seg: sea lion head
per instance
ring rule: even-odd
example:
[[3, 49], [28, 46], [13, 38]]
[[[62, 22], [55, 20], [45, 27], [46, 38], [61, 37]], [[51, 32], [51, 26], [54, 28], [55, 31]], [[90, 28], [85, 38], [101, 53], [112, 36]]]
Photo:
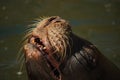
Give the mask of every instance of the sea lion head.
[[28, 75], [30, 80], [59, 80], [61, 79], [61, 75], [60, 66], [65, 60], [66, 58], [69, 54], [67, 54], [68, 50], [70, 54], [70, 48], [71, 43], [70, 42], [71, 28], [69, 24], [66, 20], [63, 19], [58, 16], [54, 16], [46, 18], [45, 18], [40, 21], [39, 21], [35, 24], [35, 28], [32, 29], [27, 35], [26, 42], [24, 46], [24, 51], [25, 59]]

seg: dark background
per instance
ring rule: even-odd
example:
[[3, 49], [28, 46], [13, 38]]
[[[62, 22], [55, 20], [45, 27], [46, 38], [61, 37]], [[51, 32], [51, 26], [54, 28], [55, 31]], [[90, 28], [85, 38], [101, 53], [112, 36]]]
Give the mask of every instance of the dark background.
[[90, 41], [97, 46], [98, 49], [107, 57], [120, 68], [120, 0], [0, 0], [0, 80], [27, 80], [26, 74], [24, 69], [22, 70], [22, 74], [18, 76], [21, 65], [16, 62], [16, 58], [18, 55], [19, 50], [21, 46], [21, 41], [27, 28], [27, 25], [32, 24], [36, 18], [42, 17], [45, 16], [55, 16], [57, 15], [69, 21], [69, 22], [72, 26], [73, 32], [82, 37]]

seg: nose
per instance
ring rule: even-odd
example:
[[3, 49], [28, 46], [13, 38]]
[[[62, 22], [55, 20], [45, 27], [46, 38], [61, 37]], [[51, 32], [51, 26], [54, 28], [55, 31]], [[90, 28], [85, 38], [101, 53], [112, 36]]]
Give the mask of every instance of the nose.
[[61, 22], [65, 22], [66, 21], [58, 16], [52, 21], [52, 23], [56, 23], [59, 22], [57, 23]]
[[54, 16], [52, 17], [51, 17], [47, 20], [50, 22], [51, 22], [58, 17]]
[[61, 18], [58, 16], [53, 16], [48, 19], [49, 22], [56, 21], [60, 21]]
[[61, 22], [61, 18], [57, 18], [52, 22], [56, 23], [57, 22]]

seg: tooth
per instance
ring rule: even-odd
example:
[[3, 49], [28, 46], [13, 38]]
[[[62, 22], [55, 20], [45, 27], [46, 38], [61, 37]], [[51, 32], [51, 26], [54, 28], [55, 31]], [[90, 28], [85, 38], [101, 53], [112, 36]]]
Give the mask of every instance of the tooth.
[[44, 51], [46, 48], [47, 47], [43, 47]]

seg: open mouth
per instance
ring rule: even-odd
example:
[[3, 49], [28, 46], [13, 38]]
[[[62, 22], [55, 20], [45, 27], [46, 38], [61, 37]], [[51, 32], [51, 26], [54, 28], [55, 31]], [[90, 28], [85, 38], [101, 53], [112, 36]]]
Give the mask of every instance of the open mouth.
[[[49, 68], [50, 68], [51, 72], [50, 73], [52, 77], [56, 80], [60, 80], [61, 77], [59, 67], [60, 63], [58, 62], [57, 61], [54, 57], [54, 56], [49, 53], [48, 52], [46, 48], [46, 47], [43, 42], [40, 38], [35, 36], [32, 36], [28, 39], [28, 43], [32, 45], [33, 45], [34, 48], [38, 51], [39, 51], [40, 55], [42, 55], [45, 59], [47, 63]], [[36, 52], [36, 54], [37, 54], [37, 53]], [[39, 55], [39, 57], [40, 57], [40, 56]]]
[[45, 50], [46, 47], [44, 45], [40, 38], [35, 36], [32, 36], [28, 39], [28, 43], [32, 44], [33, 46], [39, 50]]

